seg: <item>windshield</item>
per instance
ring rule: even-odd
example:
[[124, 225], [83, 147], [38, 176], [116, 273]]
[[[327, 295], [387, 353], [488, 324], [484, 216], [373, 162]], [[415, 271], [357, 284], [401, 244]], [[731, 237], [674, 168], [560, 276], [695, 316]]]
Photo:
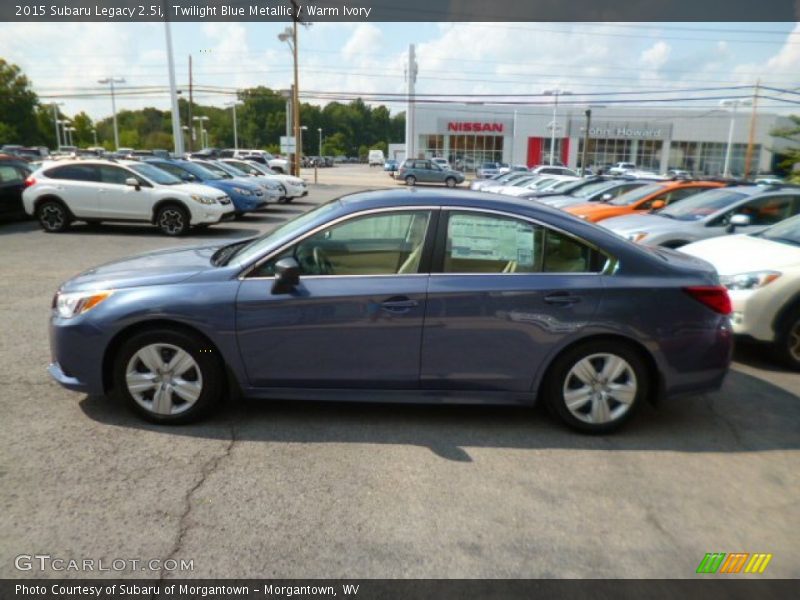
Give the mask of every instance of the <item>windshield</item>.
[[695, 221], [715, 213], [748, 196], [725, 188], [711, 190], [694, 195], [671, 205], [661, 210], [658, 214], [671, 218], [687, 221]]
[[127, 165], [130, 169], [143, 176], [155, 183], [161, 185], [174, 185], [184, 183], [181, 179], [161, 169], [149, 164], [143, 163], [139, 163], [131, 165]]
[[600, 191], [613, 188], [617, 185], [613, 182], [605, 181], [599, 181], [593, 183], [587, 184], [571, 192], [572, 196], [580, 198], [588, 197]]
[[277, 228], [253, 240], [228, 257], [228, 262], [235, 258], [240, 264], [245, 264], [257, 258], [275, 241], [283, 237], [291, 237], [294, 233], [302, 230], [308, 223], [312, 222], [322, 215], [335, 209], [339, 205], [338, 198], [307, 212], [303, 213], [281, 225]]
[[206, 168], [195, 163], [187, 162], [183, 162], [176, 165], [175, 166], [189, 173], [202, 180], [217, 180], [222, 179], [222, 177]]
[[540, 176], [530, 175], [526, 176], [513, 180], [510, 184], [511, 186], [520, 187], [524, 186], [529, 183], [538, 179]]
[[765, 239], [793, 245], [800, 245], [800, 215], [796, 217], [783, 221], [761, 232], [759, 235]]
[[608, 203], [617, 206], [625, 206], [636, 203], [650, 195], [658, 192], [664, 189], [663, 184], [651, 184], [630, 191], [623, 194]]
[[551, 185], [548, 189], [552, 191], [563, 190], [569, 188], [573, 186], [575, 182], [572, 180], [564, 180]]
[[199, 162], [195, 163], [200, 165], [204, 168], [220, 176], [221, 179], [230, 179], [234, 177], [231, 174], [220, 166], [214, 163], [197, 161]]

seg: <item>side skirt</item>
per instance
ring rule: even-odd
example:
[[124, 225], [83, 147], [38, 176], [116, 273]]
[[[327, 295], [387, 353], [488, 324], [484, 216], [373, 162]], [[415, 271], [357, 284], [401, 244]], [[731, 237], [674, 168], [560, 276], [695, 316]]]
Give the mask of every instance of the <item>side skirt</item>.
[[364, 389], [276, 388], [244, 388], [243, 397], [273, 400], [326, 401], [347, 402], [403, 403], [410, 404], [468, 404], [491, 405], [534, 405], [536, 396], [532, 393], [456, 390], [398, 390]]

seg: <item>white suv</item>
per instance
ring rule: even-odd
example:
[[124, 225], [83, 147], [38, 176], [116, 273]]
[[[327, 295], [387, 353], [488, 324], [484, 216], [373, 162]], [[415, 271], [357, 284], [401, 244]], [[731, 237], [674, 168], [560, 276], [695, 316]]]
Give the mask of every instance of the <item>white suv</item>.
[[187, 183], [152, 165], [134, 161], [72, 161], [47, 163], [27, 179], [23, 197], [24, 211], [38, 219], [43, 229], [48, 232], [64, 231], [75, 220], [97, 223], [104, 221], [142, 221], [156, 224], [166, 235], [177, 236], [186, 233], [190, 226], [210, 225], [234, 214], [234, 207], [229, 197], [218, 190], [204, 185]]

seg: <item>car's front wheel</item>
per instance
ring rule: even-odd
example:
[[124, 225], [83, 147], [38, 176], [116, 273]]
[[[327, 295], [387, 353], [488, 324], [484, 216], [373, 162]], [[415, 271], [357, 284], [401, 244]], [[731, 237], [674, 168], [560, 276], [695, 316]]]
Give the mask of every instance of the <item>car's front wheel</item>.
[[416, 183], [416, 178], [412, 175], [410, 175], [405, 177], [405, 182], [407, 186], [414, 186]]
[[223, 369], [215, 350], [197, 336], [178, 330], [160, 330], [142, 332], [133, 336], [123, 344], [115, 358], [113, 379], [115, 392], [129, 407], [149, 421], [168, 424], [177, 424], [190, 422], [202, 417], [221, 400], [222, 393]]
[[545, 399], [550, 409], [568, 426], [587, 433], [606, 433], [618, 428], [633, 415], [636, 409], [649, 392], [650, 384], [647, 368], [638, 351], [627, 344], [613, 340], [598, 340], [584, 343], [569, 349], [557, 358], [549, 371], [544, 387]]
[[156, 219], [157, 225], [164, 234], [171, 236], [181, 236], [188, 232], [190, 223], [190, 218], [188, 212], [183, 208], [174, 204], [170, 204], [159, 209]]
[[449, 177], [445, 180], [445, 185], [449, 188], [453, 188], [455, 187], [457, 182], [456, 182], [455, 178]]
[[40, 224], [44, 231], [51, 233], [61, 232], [67, 229], [71, 222], [71, 217], [69, 212], [64, 204], [57, 200], [47, 200], [40, 204], [37, 210], [37, 216]]
[[800, 371], [800, 306], [789, 312], [785, 319], [781, 319], [780, 331], [775, 344], [775, 349], [778, 359], [786, 366], [794, 370]]

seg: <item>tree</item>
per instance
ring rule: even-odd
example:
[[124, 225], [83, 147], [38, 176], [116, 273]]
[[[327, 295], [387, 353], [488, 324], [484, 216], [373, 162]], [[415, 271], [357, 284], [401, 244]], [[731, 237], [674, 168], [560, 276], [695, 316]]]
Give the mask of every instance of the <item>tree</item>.
[[322, 154], [325, 156], [332, 156], [347, 155], [347, 147], [344, 133], [338, 132], [326, 137], [323, 141]]
[[787, 174], [790, 181], [800, 183], [800, 116], [789, 116], [791, 124], [786, 127], [777, 129], [772, 131], [771, 135], [788, 141], [791, 145], [788, 149], [784, 150], [779, 153], [784, 159], [780, 162], [780, 167], [784, 169]]
[[0, 58], [0, 144], [14, 143], [21, 144], [37, 145], [45, 142], [40, 130], [36, 111], [38, 103], [38, 98], [31, 88], [29, 80], [22, 73], [19, 67]]

